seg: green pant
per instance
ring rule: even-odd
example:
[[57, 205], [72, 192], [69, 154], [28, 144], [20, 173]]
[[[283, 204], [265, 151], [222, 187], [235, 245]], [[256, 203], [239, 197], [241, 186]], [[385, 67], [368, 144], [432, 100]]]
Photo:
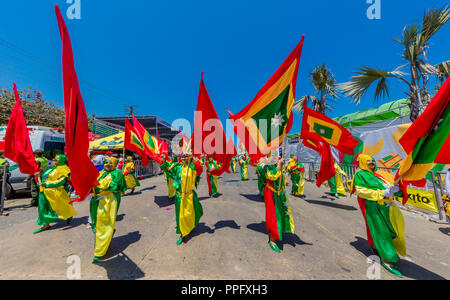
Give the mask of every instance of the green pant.
[[32, 200], [31, 201], [31, 205], [36, 206], [38, 206], [39, 200], [39, 190], [34, 176], [31, 176], [27, 179], [30, 181], [31, 193]]

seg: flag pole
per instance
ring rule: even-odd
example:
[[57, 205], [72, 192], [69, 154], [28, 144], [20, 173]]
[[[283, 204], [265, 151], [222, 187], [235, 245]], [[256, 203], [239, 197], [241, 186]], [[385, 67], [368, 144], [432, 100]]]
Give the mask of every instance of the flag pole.
[[[286, 127], [285, 127], [283, 132], [284, 136], [284, 145], [282, 153], [282, 160], [284, 160], [286, 149], [287, 143], [287, 139], [286, 132], [287, 124]], [[282, 180], [283, 170], [282, 168], [281, 173], [278, 186], [280, 187], [282, 183]]]

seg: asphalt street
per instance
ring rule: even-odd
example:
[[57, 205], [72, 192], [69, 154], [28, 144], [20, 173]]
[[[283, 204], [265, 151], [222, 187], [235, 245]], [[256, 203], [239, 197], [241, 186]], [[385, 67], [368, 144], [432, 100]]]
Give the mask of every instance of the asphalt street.
[[[281, 253], [275, 253], [268, 245], [268, 236], [264, 221], [265, 213], [264, 201], [258, 196], [256, 175], [251, 167], [249, 181], [242, 182], [238, 173], [226, 174], [219, 179], [220, 197], [209, 199], [204, 174], [198, 189], [198, 195], [205, 212], [199, 224], [186, 242], [177, 247], [176, 240], [174, 206], [167, 197], [167, 186], [162, 175], [142, 180], [134, 195], [125, 195], [122, 200], [116, 224], [117, 229], [106, 257], [101, 263], [92, 264], [94, 239], [91, 229], [87, 227], [89, 202], [75, 203], [78, 214], [69, 226], [64, 220], [52, 225], [52, 229], [35, 235], [37, 215], [37, 209], [24, 207], [30, 202], [27, 194], [6, 202], [8, 216], [0, 216], [0, 279], [66, 279], [68, 269], [73, 262], [67, 259], [74, 256], [80, 257], [81, 279], [217, 279], [221, 280], [242, 279], [248, 280], [321, 279], [368, 279], [367, 270], [371, 265], [366, 258], [372, 254], [367, 242], [364, 221], [355, 196], [335, 199], [325, 194], [327, 187], [318, 188], [312, 183], [306, 183], [306, 200], [289, 196], [296, 229], [294, 234], [285, 234], [280, 245]], [[419, 214], [403, 210], [406, 226], [407, 257], [401, 259], [397, 266], [404, 275], [403, 279], [450, 279], [450, 225], [436, 224], [428, 221]], [[381, 279], [400, 279], [381, 268]]]

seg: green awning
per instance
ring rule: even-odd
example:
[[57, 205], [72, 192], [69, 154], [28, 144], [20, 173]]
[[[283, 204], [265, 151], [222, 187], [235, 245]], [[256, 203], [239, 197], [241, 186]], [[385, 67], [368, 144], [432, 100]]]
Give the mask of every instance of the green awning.
[[333, 119], [339, 123], [343, 126], [347, 128], [353, 128], [357, 127], [371, 124], [387, 120], [396, 119], [394, 118], [409, 116], [410, 112], [410, 109], [408, 105], [409, 101], [408, 99], [403, 99], [391, 102], [384, 104], [379, 107], [361, 111]]

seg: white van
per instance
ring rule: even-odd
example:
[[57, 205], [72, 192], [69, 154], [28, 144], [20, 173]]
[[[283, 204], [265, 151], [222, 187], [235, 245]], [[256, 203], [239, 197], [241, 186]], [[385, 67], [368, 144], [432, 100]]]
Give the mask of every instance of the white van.
[[[65, 138], [64, 132], [59, 129], [53, 129], [48, 127], [38, 126], [28, 126], [29, 135], [31, 144], [33, 150], [44, 150], [44, 156], [50, 158], [59, 153], [64, 153], [65, 143], [64, 136]], [[22, 182], [30, 175], [20, 173], [16, 163], [7, 159], [10, 165], [11, 175], [9, 181], [12, 188], [12, 193], [19, 191], [30, 191], [30, 182], [26, 183]], [[0, 141], [3, 141], [6, 133], [6, 126], [0, 126]], [[52, 161], [50, 159], [47, 164], [51, 165]]]

